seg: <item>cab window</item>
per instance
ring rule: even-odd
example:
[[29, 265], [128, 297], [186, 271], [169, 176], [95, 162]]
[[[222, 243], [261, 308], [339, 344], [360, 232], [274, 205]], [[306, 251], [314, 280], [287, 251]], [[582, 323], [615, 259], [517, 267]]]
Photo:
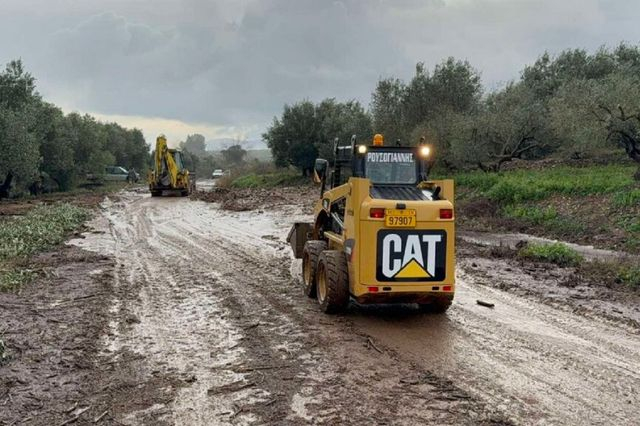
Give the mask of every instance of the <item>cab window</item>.
[[371, 180], [373, 184], [413, 184], [417, 183], [417, 166], [413, 152], [381, 151], [371, 151], [366, 154], [365, 169], [365, 176]]

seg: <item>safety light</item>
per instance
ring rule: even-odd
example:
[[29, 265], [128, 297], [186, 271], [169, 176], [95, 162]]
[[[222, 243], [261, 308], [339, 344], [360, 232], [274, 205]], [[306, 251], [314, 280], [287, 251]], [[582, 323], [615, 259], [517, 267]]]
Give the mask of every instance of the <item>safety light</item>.
[[370, 216], [371, 218], [380, 219], [384, 218], [385, 214], [385, 209], [383, 208], [371, 208], [370, 211]]
[[375, 134], [373, 140], [373, 146], [383, 146], [384, 144], [383, 134]]
[[425, 145], [420, 147], [420, 155], [423, 157], [428, 157], [430, 154], [430, 147]]
[[372, 287], [368, 287], [368, 291], [372, 293], [378, 292], [379, 291], [378, 287], [376, 287], [370, 286]]
[[452, 291], [452, 286], [448, 285], [444, 285], [446, 286], [443, 286], [442, 290], [445, 291]]
[[361, 154], [365, 154], [367, 151], [367, 147], [364, 145], [358, 145], [357, 150], [358, 153]]
[[452, 219], [453, 217], [453, 210], [451, 209], [440, 209], [440, 213], [439, 215], [440, 219]]

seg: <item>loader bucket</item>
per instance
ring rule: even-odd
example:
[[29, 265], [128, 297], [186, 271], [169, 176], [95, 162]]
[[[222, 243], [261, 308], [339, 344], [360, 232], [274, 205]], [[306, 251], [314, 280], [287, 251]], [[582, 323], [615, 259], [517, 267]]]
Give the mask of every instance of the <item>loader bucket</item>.
[[302, 258], [304, 245], [309, 238], [309, 235], [312, 229], [312, 224], [308, 223], [296, 222], [292, 227], [288, 235], [287, 240], [291, 246], [294, 253], [295, 258]]

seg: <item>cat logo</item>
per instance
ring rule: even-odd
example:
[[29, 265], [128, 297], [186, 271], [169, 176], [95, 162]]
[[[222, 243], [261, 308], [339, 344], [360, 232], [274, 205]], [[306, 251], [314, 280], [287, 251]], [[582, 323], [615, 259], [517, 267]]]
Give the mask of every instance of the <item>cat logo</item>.
[[445, 279], [446, 231], [387, 230], [380, 230], [377, 236], [377, 269], [376, 276], [378, 281], [441, 281]]

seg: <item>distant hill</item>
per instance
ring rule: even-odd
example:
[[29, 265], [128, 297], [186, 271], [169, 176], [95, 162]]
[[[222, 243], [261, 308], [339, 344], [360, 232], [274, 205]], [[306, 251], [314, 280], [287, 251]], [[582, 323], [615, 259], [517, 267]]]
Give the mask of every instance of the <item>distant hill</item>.
[[[238, 144], [238, 140], [231, 138], [218, 138], [206, 142], [206, 147], [207, 151], [220, 151], [229, 147], [230, 146]], [[240, 141], [240, 145], [247, 151], [260, 150], [267, 150], [267, 145], [263, 141], [259, 140], [246, 140], [244, 141]]]

